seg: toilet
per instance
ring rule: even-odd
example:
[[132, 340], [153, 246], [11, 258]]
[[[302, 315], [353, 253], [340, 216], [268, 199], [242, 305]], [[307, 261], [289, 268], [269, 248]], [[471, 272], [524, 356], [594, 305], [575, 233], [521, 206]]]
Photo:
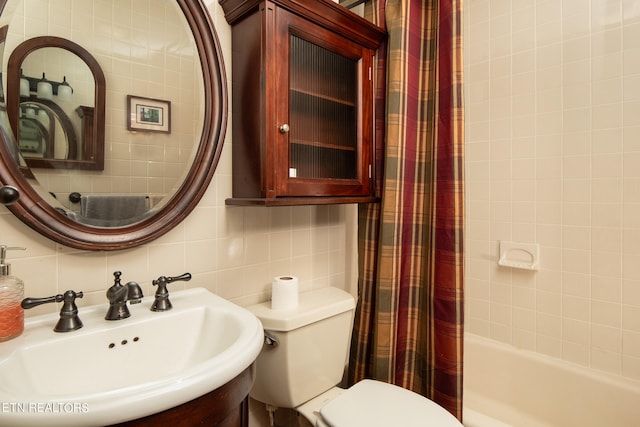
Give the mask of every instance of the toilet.
[[397, 386], [374, 380], [362, 380], [348, 389], [339, 388], [347, 361], [355, 308], [354, 298], [348, 293], [338, 288], [329, 287], [300, 293], [298, 308], [290, 310], [272, 310], [269, 302], [246, 307], [261, 320], [265, 333], [265, 344], [256, 361], [256, 377], [250, 395], [253, 399], [265, 403], [268, 409], [273, 410], [278, 407], [295, 409], [317, 427], [378, 427], [394, 425], [409, 427], [419, 426], [458, 427], [463, 426], [453, 415], [426, 397]]

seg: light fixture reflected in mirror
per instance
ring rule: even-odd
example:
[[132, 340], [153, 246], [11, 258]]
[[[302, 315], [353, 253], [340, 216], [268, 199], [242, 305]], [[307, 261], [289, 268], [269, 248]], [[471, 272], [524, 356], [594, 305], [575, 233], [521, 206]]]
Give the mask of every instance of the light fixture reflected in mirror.
[[63, 77], [63, 81], [59, 82], [48, 80], [44, 71], [41, 79], [25, 76], [21, 69], [20, 84], [20, 96], [26, 98], [30, 97], [34, 92], [39, 99], [53, 100], [53, 96], [57, 96], [58, 100], [68, 102], [72, 100], [73, 89], [66, 80], [66, 76]]
[[43, 73], [42, 78], [37, 84], [37, 98], [42, 99], [52, 100], [53, 96], [53, 87], [51, 83], [46, 79], [45, 73]]
[[66, 80], [66, 76], [63, 77], [63, 82], [58, 86], [57, 91], [57, 95], [59, 99], [66, 102], [70, 102], [72, 99], [73, 90]]
[[42, 109], [40, 109], [37, 114], [37, 118], [40, 122], [44, 123], [48, 123], [49, 119], [49, 117], [46, 111]]

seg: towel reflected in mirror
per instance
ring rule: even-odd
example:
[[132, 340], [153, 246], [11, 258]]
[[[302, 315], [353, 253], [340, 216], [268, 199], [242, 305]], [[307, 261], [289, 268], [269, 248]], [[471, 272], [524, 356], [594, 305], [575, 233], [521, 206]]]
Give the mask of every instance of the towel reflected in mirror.
[[82, 195], [80, 203], [80, 217], [78, 220], [89, 225], [104, 226], [122, 226], [131, 224], [140, 220], [147, 216], [150, 208], [149, 197], [145, 195], [115, 194], [99, 194], [97, 195]]

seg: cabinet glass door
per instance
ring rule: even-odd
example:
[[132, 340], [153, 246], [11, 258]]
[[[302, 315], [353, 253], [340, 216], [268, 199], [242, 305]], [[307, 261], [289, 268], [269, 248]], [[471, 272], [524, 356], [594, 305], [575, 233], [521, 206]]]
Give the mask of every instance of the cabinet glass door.
[[289, 178], [330, 179], [358, 179], [359, 154], [358, 149], [358, 104], [359, 72], [358, 61], [345, 57], [292, 34], [290, 38], [289, 113], [290, 126], [289, 135]]

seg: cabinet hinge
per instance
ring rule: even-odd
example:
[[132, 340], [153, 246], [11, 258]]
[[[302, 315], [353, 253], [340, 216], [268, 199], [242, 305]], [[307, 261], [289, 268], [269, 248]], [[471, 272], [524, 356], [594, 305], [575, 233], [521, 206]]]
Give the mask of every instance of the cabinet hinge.
[[369, 169], [368, 174], [369, 172], [369, 179], [373, 178], [372, 177], [372, 166], [371, 164], [367, 165], [369, 166], [368, 169]]
[[368, 67], [369, 75], [369, 81], [373, 80], [372, 79], [372, 67], [370, 66]]

